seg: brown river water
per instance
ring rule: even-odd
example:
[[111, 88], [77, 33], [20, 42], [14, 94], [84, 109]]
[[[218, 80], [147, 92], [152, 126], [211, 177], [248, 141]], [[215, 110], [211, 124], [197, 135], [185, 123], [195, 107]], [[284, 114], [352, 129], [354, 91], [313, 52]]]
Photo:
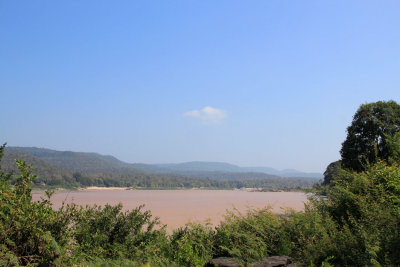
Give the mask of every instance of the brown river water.
[[[74, 203], [80, 205], [93, 205], [95, 204], [103, 206], [108, 203], [114, 205], [119, 203], [123, 203], [123, 210], [129, 210], [143, 204], [145, 205], [145, 210], [150, 210], [152, 215], [159, 217], [161, 222], [167, 225], [167, 229], [170, 231], [181, 226], [190, 221], [203, 223], [210, 222], [215, 226], [222, 221], [227, 210], [236, 209], [241, 212], [245, 212], [250, 208], [262, 208], [271, 206], [273, 212], [278, 214], [283, 213], [285, 208], [290, 208], [299, 211], [304, 209], [304, 205], [307, 201], [307, 194], [299, 192], [251, 192], [239, 190], [108, 190], [91, 189], [75, 191], [59, 190], [53, 195], [52, 200], [54, 208], [60, 207], [62, 202], [69, 203]], [[44, 191], [32, 191], [33, 200], [39, 200], [44, 195]]]

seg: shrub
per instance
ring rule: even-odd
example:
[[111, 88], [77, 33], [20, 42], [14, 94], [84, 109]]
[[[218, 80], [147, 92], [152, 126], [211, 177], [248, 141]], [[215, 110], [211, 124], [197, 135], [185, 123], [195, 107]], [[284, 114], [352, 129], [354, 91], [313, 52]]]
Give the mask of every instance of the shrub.
[[165, 258], [167, 240], [164, 228], [157, 219], [152, 220], [150, 211], [142, 211], [143, 205], [130, 211], [122, 212], [122, 204], [114, 206], [106, 205], [104, 208], [97, 206], [81, 208], [77, 213], [74, 220], [73, 233], [78, 247], [77, 254], [78, 258], [85, 257], [88, 259], [94, 258], [113, 259], [123, 258], [133, 260], [142, 263], [157, 261]]
[[170, 253], [172, 260], [180, 266], [202, 266], [206, 263], [212, 258], [213, 252], [213, 248], [214, 232], [210, 225], [203, 225], [195, 223], [188, 223], [185, 227], [181, 227], [174, 231], [170, 238], [171, 254]]
[[[66, 260], [64, 248], [69, 241], [70, 233], [67, 226], [70, 222], [68, 216], [60, 212], [52, 211], [50, 199], [51, 193], [46, 191], [47, 198], [39, 202], [33, 202], [31, 195], [31, 186], [35, 177], [31, 174], [32, 168], [21, 161], [16, 161], [20, 174], [17, 179], [15, 185], [11, 185], [10, 178], [12, 174], [6, 174], [0, 170], [0, 261], [1, 265], [27, 265], [31, 264], [38, 265], [48, 265], [56, 262], [61, 263]], [[5, 145], [0, 148], [0, 161], [5, 147]]]
[[332, 218], [337, 225], [339, 232], [343, 232], [343, 238], [332, 237], [332, 242], [340, 246], [348, 245], [343, 250], [348, 258], [344, 259], [337, 251], [332, 262], [351, 265], [372, 265], [376, 264], [389, 265], [400, 265], [400, 259], [398, 253], [400, 246], [400, 237], [399, 233], [400, 227], [400, 218], [399, 214], [400, 202], [400, 169], [396, 164], [389, 166], [385, 163], [379, 162], [367, 168], [366, 171], [358, 173], [350, 171], [344, 172], [341, 175], [327, 191], [327, 199], [312, 202], [314, 209], [322, 215], [326, 214]]
[[216, 254], [219, 256], [229, 256], [238, 259], [240, 263], [245, 264], [253, 262], [272, 255], [288, 255], [290, 251], [288, 236], [281, 230], [279, 218], [268, 209], [262, 210], [249, 210], [247, 214], [243, 215], [237, 211], [232, 211], [227, 214], [224, 221], [220, 226], [216, 228], [216, 246], [217, 250]]
[[355, 240], [346, 226], [340, 227], [331, 217], [328, 213], [322, 213], [309, 206], [305, 212], [290, 212], [287, 217], [281, 218], [281, 231], [286, 233], [290, 241], [290, 255], [296, 262], [300, 262], [304, 264], [309, 264], [314, 263], [318, 266], [322, 264], [325, 259], [329, 257], [334, 256], [332, 260], [340, 266], [354, 266], [354, 264], [348, 264], [348, 260], [352, 260], [349, 252], [354, 250], [358, 245], [357, 240]]

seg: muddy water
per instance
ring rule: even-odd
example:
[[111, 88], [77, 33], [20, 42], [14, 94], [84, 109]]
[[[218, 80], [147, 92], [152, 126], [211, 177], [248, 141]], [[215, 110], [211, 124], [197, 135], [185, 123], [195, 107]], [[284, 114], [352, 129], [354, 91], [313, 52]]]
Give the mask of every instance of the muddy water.
[[[304, 203], [308, 201], [306, 194], [298, 192], [251, 192], [235, 190], [95, 190], [73, 191], [60, 190], [56, 192], [52, 199], [53, 204], [55, 208], [59, 207], [63, 201], [80, 205], [91, 205], [95, 204], [100, 205], [122, 203], [124, 210], [132, 209], [142, 204], [155, 216], [159, 217], [162, 223], [167, 224], [167, 229], [171, 230], [184, 225], [189, 221], [202, 222], [210, 221], [213, 225], [218, 225], [226, 211], [235, 208], [244, 213], [249, 207], [258, 208], [263, 208], [267, 206], [271, 206], [274, 213], [283, 213], [282, 208], [291, 208], [298, 211], [304, 209]], [[44, 193], [39, 191], [33, 191], [33, 199], [38, 200]]]

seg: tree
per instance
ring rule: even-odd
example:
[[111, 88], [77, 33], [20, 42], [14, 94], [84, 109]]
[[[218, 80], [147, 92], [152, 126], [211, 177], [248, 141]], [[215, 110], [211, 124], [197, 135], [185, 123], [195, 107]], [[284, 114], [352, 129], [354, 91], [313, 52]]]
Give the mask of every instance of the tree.
[[347, 138], [342, 144], [341, 152], [342, 162], [342, 167], [346, 169], [351, 169], [357, 171], [364, 171], [366, 165], [375, 163], [380, 160], [388, 162], [393, 156], [393, 146], [388, 145], [389, 137], [395, 136], [396, 132], [400, 132], [400, 105], [393, 101], [377, 101], [379, 102], [365, 104], [361, 105], [355, 114], [352, 123], [347, 129]]
[[340, 160], [332, 162], [328, 165], [325, 172], [324, 173], [324, 178], [323, 185], [326, 185], [331, 183], [331, 181], [337, 178], [341, 169], [341, 162]]
[[397, 132], [393, 135], [387, 135], [386, 138], [386, 143], [388, 147], [389, 154], [388, 161], [389, 164], [398, 163], [399, 165], [400, 161], [400, 132]]

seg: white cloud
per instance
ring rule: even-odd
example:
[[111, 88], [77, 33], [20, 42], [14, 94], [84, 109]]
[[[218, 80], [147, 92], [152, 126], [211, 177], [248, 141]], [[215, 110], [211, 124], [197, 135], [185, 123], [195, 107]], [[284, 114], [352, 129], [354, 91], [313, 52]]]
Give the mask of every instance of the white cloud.
[[219, 109], [208, 106], [207, 106], [200, 110], [194, 110], [186, 112], [182, 115], [189, 117], [192, 117], [198, 119], [207, 124], [216, 124], [220, 122], [227, 117], [227, 112], [224, 110]]

